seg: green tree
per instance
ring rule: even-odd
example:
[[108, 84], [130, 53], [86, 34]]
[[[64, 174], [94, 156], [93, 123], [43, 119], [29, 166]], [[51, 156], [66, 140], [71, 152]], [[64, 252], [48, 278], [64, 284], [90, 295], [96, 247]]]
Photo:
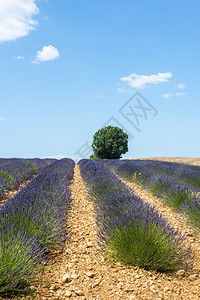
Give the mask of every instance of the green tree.
[[107, 126], [97, 131], [93, 137], [93, 141], [92, 146], [94, 153], [90, 158], [93, 159], [117, 159], [121, 158], [121, 155], [126, 153], [128, 150], [128, 135], [120, 128], [112, 126]]

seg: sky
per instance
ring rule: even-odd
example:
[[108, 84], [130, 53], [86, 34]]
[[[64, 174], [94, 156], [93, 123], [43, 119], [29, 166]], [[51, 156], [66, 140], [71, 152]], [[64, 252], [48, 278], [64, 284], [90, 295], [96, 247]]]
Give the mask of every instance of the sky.
[[200, 4], [199, 0], [126, 0], [122, 1], [64, 0], [0, 0], [0, 157], [5, 158], [17, 157], [21, 158], [70, 157], [76, 160], [89, 157], [92, 153], [91, 146], [95, 132], [106, 125], [121, 127], [129, 135], [128, 152], [121, 158], [169, 157], [200, 157], [200, 120], [199, 116], [200, 106], [199, 74], [200, 66]]

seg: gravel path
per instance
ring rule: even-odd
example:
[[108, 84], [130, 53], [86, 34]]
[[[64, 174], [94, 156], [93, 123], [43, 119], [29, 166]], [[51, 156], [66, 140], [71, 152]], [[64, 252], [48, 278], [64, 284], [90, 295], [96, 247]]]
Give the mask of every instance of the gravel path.
[[[146, 300], [177, 299], [200, 299], [199, 287], [200, 283], [199, 260], [195, 260], [195, 265], [192, 271], [186, 273], [182, 270], [174, 274], [170, 273], [167, 274], [154, 271], [147, 271], [131, 266], [124, 266], [117, 263], [106, 261], [98, 250], [96, 234], [95, 216], [92, 203], [89, 198], [87, 190], [80, 175], [79, 167], [76, 164], [75, 169], [74, 178], [71, 185], [72, 197], [72, 206], [67, 217], [67, 225], [69, 229], [70, 236], [64, 248], [60, 253], [55, 251], [48, 265], [46, 271], [38, 276], [34, 285], [37, 289], [37, 293], [35, 299], [41, 300], [46, 299], [78, 299], [125, 300], [134, 299], [138, 300], [142, 299]], [[188, 238], [188, 242], [193, 242], [193, 248], [200, 247], [198, 240], [194, 237], [189, 228], [187, 228]], [[185, 226], [180, 222], [176, 223], [177, 214], [172, 214], [164, 213], [164, 207], [163, 210], [163, 215], [168, 216], [175, 226]], [[134, 190], [141, 194], [142, 198], [146, 200], [151, 199], [155, 205], [154, 200], [145, 192], [134, 186]]]

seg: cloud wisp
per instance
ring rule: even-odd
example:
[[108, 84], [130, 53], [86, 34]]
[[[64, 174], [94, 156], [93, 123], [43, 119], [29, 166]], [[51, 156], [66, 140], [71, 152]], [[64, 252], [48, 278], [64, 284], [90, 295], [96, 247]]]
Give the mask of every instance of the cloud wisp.
[[32, 62], [38, 64], [41, 62], [52, 60], [53, 60], [59, 57], [59, 53], [58, 49], [57, 49], [51, 45], [47, 46], [44, 46], [41, 51], [37, 51], [37, 54], [35, 60]]
[[59, 154], [57, 155], [50, 156], [44, 157], [42, 158], [44, 159], [59, 159], [68, 158], [68, 156], [66, 155]]
[[184, 96], [189, 94], [186, 92], [177, 92], [175, 93], [167, 93], [162, 95], [162, 97], [168, 99], [166, 98], [171, 98], [173, 96]]
[[162, 97], [167, 99], [168, 98], [172, 97], [174, 95], [171, 93], [166, 93], [162, 95]]
[[17, 39], [28, 35], [30, 31], [35, 29], [38, 24], [38, 22], [32, 18], [34, 15], [38, 14], [39, 10], [35, 3], [35, 0], [1, 0], [0, 3], [0, 43]]
[[23, 60], [25, 58], [23, 56], [19, 56], [19, 55], [14, 58], [18, 60]]
[[7, 120], [1, 116], [0, 117], [0, 122], [3, 121]]
[[117, 91], [119, 93], [133, 93], [133, 91], [129, 89], [129, 90], [122, 88], [118, 88]]
[[146, 88], [148, 84], [157, 84], [165, 82], [166, 82], [174, 75], [170, 72], [167, 72], [163, 73], [153, 74], [149, 76], [145, 75], [139, 75], [135, 73], [131, 74], [130, 75], [125, 77], [121, 77], [120, 80], [121, 81], [129, 85], [131, 88], [144, 89]]
[[186, 87], [187, 86], [182, 83], [181, 83], [177, 85], [177, 88], [181, 89], [185, 89]]
[[184, 96], [189, 94], [186, 92], [177, 92], [173, 95], [178, 96]]

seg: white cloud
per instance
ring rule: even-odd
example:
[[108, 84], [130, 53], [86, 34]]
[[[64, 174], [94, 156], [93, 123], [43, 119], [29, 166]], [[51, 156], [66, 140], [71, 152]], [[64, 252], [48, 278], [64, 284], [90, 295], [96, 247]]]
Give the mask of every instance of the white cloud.
[[42, 51], [37, 51], [37, 53], [34, 63], [37, 63], [45, 61], [53, 60], [59, 57], [59, 52], [56, 48], [51, 45], [47, 46], [44, 46], [42, 49]]
[[1, 116], [0, 117], [0, 121], [5, 121], [6, 119]]
[[173, 96], [184, 96], [189, 94], [185, 92], [177, 92], [175, 93], [167, 93], [162, 95], [163, 98], [169, 98]]
[[72, 156], [59, 154], [57, 155], [51, 156], [41, 157], [44, 159], [58, 159], [59, 160], [65, 158], [69, 158], [75, 161], [76, 164], [80, 159], [80, 156], [79, 158]]
[[184, 96], [189, 94], [186, 92], [177, 92], [176, 91], [175, 96]]
[[25, 58], [21, 56], [16, 56], [15, 59], [19, 60], [23, 60]]
[[177, 85], [177, 88], [181, 89], [185, 89], [186, 87], [187, 86], [182, 83], [181, 83]]
[[169, 98], [174, 94], [170, 93], [165, 93], [167, 94], [163, 94], [162, 97], [165, 98]]
[[55, 159], [59, 159], [68, 158], [68, 156], [60, 154], [57, 155], [53, 156], [42, 157], [44, 158], [42, 159], [48, 159], [46, 158]]
[[116, 90], [120, 93], [133, 93], [133, 91], [132, 90], [122, 89], [124, 88], [119, 88]]
[[0, 0], [0, 43], [2, 42], [14, 40], [21, 37], [28, 35], [30, 31], [34, 29], [38, 23], [37, 21], [33, 19], [33, 15], [38, 14], [39, 10], [35, 3], [35, 0]]
[[168, 72], [164, 73], [153, 74], [149, 76], [144, 75], [140, 75], [133, 73], [128, 76], [120, 78], [121, 81], [127, 83], [130, 87], [139, 89], [143, 89], [147, 87], [145, 86], [148, 84], [156, 84], [164, 82], [167, 82], [173, 75], [172, 73]]

